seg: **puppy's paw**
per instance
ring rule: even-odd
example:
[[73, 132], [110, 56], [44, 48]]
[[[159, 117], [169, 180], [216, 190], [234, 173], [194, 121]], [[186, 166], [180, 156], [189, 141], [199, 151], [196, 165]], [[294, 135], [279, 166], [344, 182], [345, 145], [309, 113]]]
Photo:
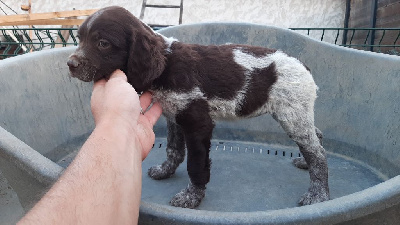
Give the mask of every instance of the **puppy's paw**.
[[323, 190], [324, 191], [309, 191], [302, 196], [298, 203], [300, 206], [309, 205], [325, 201], [329, 200], [329, 194], [328, 192]]
[[170, 205], [177, 207], [187, 208], [191, 208], [191, 209], [195, 208], [200, 205], [200, 204], [202, 200], [205, 196], [205, 187], [199, 187], [189, 183], [188, 187], [182, 190], [177, 194], [174, 196], [170, 202]]
[[304, 157], [300, 157], [293, 159], [292, 163], [294, 163], [292, 164], [298, 168], [306, 170], [308, 169], [308, 164], [306, 162]]
[[152, 179], [157, 180], [165, 179], [171, 177], [175, 172], [175, 170], [172, 170], [168, 165], [162, 164], [164, 165], [159, 165], [153, 166], [148, 170], [148, 174]]

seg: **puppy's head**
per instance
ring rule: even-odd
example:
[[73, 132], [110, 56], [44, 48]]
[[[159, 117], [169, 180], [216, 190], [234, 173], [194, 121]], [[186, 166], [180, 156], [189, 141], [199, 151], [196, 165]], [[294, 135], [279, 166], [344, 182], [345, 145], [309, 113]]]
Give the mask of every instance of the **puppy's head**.
[[121, 69], [126, 73], [128, 80], [138, 92], [145, 91], [150, 87], [153, 80], [160, 76], [165, 66], [165, 43], [161, 36], [157, 35], [146, 25], [122, 7], [113, 6], [101, 9], [86, 19], [78, 30], [79, 45], [77, 49], [69, 58], [67, 63], [70, 71], [70, 75], [86, 82], [99, 80], [103, 78], [108, 78], [115, 69]]

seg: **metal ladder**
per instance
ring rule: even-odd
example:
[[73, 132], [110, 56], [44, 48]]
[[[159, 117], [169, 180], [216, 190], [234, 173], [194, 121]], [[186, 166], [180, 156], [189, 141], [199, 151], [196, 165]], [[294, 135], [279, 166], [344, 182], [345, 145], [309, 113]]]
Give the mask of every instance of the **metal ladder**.
[[[147, 8], [178, 8], [180, 9], [179, 20], [179, 24], [183, 23], [182, 22], [183, 6], [183, 0], [180, 1], [180, 5], [161, 5], [151, 4], [147, 4], [147, 0], [143, 0], [142, 7], [139, 19], [143, 20], [146, 7]], [[173, 26], [173, 25], [154, 24], [147, 24], [151, 27], [156, 30], [164, 27]]]

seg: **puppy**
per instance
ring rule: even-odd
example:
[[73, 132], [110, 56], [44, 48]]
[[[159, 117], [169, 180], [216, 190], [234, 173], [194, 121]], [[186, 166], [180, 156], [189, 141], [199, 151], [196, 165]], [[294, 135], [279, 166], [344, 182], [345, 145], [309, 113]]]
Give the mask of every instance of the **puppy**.
[[322, 135], [314, 125], [314, 105], [317, 87], [309, 70], [300, 61], [274, 49], [244, 45], [231, 44], [218, 46], [214, 45], [205, 46], [194, 44], [186, 44], [154, 32], [145, 24], [122, 7], [106, 7], [89, 16], [78, 30], [79, 48], [69, 57], [68, 64], [71, 76], [87, 82], [109, 77], [114, 70], [121, 69], [126, 73], [129, 82], [138, 92], [149, 91], [153, 94], [153, 98], [162, 105], [164, 115], [167, 119], [168, 133], [167, 158], [162, 164], [149, 168], [148, 175], [154, 179], [164, 179], [172, 176], [185, 157], [185, 147], [187, 151], [187, 169], [190, 179], [188, 186], [172, 198], [170, 204], [177, 207], [194, 208], [198, 206], [205, 195], [206, 184], [209, 182], [211, 161], [209, 155], [214, 121], [219, 119], [232, 120], [253, 117], [268, 113], [280, 124], [289, 136], [298, 146], [304, 158], [298, 158], [294, 160], [295, 165], [302, 168], [308, 168], [311, 181], [308, 191], [300, 198], [299, 205], [306, 205], [329, 200], [328, 173], [326, 154], [318, 136]]

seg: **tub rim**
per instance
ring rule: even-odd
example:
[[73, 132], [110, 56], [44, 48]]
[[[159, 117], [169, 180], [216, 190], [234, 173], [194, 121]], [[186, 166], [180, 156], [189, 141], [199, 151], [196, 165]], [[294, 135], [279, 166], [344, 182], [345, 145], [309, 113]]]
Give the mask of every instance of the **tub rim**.
[[[151, 216], [178, 222], [210, 223], [213, 224], [235, 224], [240, 223], [263, 224], [292, 224], [302, 222], [306, 222], [311, 224], [330, 223], [334, 223], [356, 219], [380, 211], [400, 203], [400, 175], [395, 177], [376, 185], [358, 192], [324, 202], [306, 206], [265, 211], [245, 212], [228, 212], [186, 209], [161, 204], [142, 201], [140, 207], [140, 211], [141, 217]], [[58, 179], [63, 170], [59, 165], [45, 157], [5, 130], [0, 127], [0, 147], [2, 151], [1, 156], [8, 160], [12, 160], [17, 166], [36, 178], [39, 182], [48, 184]], [[34, 167], [29, 163], [36, 162]], [[19, 148], [19, 151], [14, 151], [15, 148]], [[42, 178], [37, 177], [39, 174]]]
[[379, 184], [355, 193], [327, 201], [311, 205], [266, 211], [244, 212], [230, 212], [212, 211], [187, 209], [154, 203], [142, 202], [140, 209], [140, 215], [163, 218], [178, 222], [208, 223], [213, 224], [236, 224], [240, 223], [247, 224], [296, 224], [300, 222], [307, 222], [307, 224], [330, 224], [352, 220], [381, 211], [392, 206], [399, 204], [400, 200], [400, 175]]
[[[307, 206], [273, 210], [269, 211], [243, 212], [224, 212], [186, 209], [153, 203], [145, 202], [141, 202], [140, 211], [141, 216], [148, 216], [164, 218], [173, 221], [205, 223], [232, 224], [242, 223], [263, 224], [292, 224], [302, 222], [306, 222], [310, 224], [333, 223], [341, 222], [359, 218], [385, 209], [400, 203], [400, 175], [399, 175], [379, 184], [355, 193], [328, 201]], [[46, 180], [54, 181], [58, 179], [62, 172], [62, 168], [54, 162], [50, 161], [46, 158], [7, 131], [0, 127], [0, 142], [1, 156], [8, 160], [13, 160], [19, 168], [27, 168], [29, 162], [36, 161], [38, 165], [46, 165], [47, 169], [45, 171], [54, 171], [50, 174], [46, 174], [44, 180], [38, 178], [38, 181], [48, 183]], [[65, 48], [46, 50], [41, 51], [5, 59], [0, 64], [5, 65], [14, 63], [23, 57], [34, 57], [57, 54], [57, 52], [70, 51], [76, 46]], [[243, 23], [202, 23], [198, 24], [182, 25], [183, 26], [199, 26], [207, 24], [227, 24], [231, 25], [235, 24], [250, 25]], [[370, 53], [362, 52], [362, 54], [371, 54], [391, 60], [398, 59], [393, 56], [385, 55], [377, 53]], [[358, 50], [350, 49], [332, 45], [327, 43], [319, 43], [347, 51], [359, 53]], [[43, 175], [42, 167], [29, 167], [29, 169], [23, 169], [27, 172], [32, 169], [36, 173]], [[14, 151], [14, 146], [22, 146], [23, 152], [17, 152]], [[283, 29], [274, 27], [261, 25], [255, 25], [266, 28]], [[8, 144], [10, 139], [13, 139], [12, 145]]]

